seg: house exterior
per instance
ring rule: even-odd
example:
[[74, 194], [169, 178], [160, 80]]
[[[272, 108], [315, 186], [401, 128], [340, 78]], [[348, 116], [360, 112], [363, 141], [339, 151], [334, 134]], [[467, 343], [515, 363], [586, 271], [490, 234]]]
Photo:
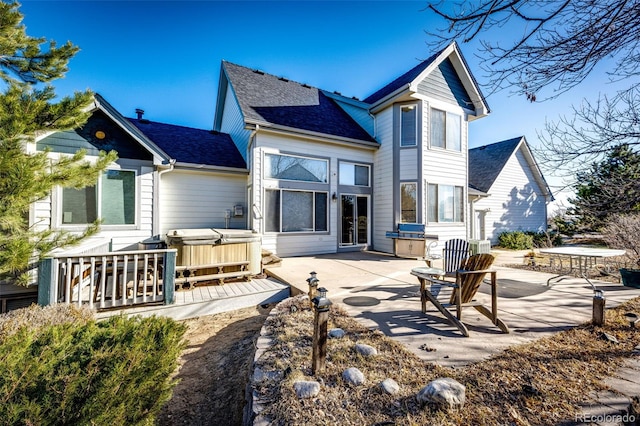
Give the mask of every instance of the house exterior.
[[33, 206], [30, 219], [33, 226], [78, 231], [97, 218], [104, 220], [99, 235], [94, 239], [114, 250], [138, 248], [138, 243], [161, 240], [169, 230], [189, 228], [226, 228], [251, 229], [261, 236], [263, 247], [282, 257], [370, 249], [394, 254], [394, 241], [385, 234], [396, 229], [399, 223], [424, 223], [426, 234], [436, 235], [440, 241], [472, 236], [472, 205], [467, 201], [482, 193], [468, 186], [468, 124], [489, 114], [489, 108], [456, 43], [452, 44], [420, 63], [361, 101], [229, 62], [222, 62], [213, 132], [149, 121], [139, 112], [137, 118], [126, 118], [97, 94], [89, 122], [78, 130], [41, 135], [32, 149], [51, 148], [51, 156], [70, 154], [83, 147], [91, 160], [101, 150], [115, 149], [120, 156], [94, 187], [78, 190], [61, 188]]
[[476, 197], [472, 196], [471, 238], [488, 239], [494, 244], [498, 242], [498, 237], [501, 232], [518, 230], [539, 232], [547, 229], [547, 204], [554, 200], [550, 189], [540, 170], [531, 150], [524, 136], [483, 146], [469, 150], [469, 182], [470, 190]]
[[291, 256], [368, 249], [394, 253], [393, 241], [384, 234], [397, 228], [398, 223], [424, 223], [426, 233], [438, 235], [439, 239], [466, 238], [470, 231], [467, 219], [469, 215], [467, 167], [468, 123], [489, 114], [489, 109], [457, 46], [453, 43], [361, 101], [228, 62], [222, 63], [213, 129], [230, 135], [247, 164], [249, 171], [247, 194], [249, 227], [262, 235], [263, 246], [281, 256]]

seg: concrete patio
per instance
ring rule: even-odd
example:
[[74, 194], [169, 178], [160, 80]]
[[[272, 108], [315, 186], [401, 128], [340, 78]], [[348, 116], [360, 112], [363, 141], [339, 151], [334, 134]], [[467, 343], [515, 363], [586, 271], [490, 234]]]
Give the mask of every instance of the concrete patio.
[[[486, 318], [472, 309], [463, 309], [463, 318], [469, 329], [470, 337], [463, 337], [457, 328], [449, 323], [433, 306], [428, 304], [426, 315], [421, 312], [418, 279], [410, 274], [411, 268], [424, 266], [424, 262], [371, 252], [357, 252], [307, 257], [284, 258], [281, 266], [269, 270], [269, 274], [291, 285], [293, 294], [308, 291], [307, 279], [311, 271], [316, 271], [320, 287], [326, 287], [330, 300], [344, 307], [350, 315], [369, 327], [378, 329], [405, 346], [424, 360], [445, 366], [456, 367], [483, 360], [510, 346], [532, 341], [591, 320], [594, 290], [583, 278], [567, 278], [549, 287], [546, 282], [555, 275], [505, 267], [523, 262], [523, 252], [492, 251], [497, 257], [494, 268], [498, 271], [498, 315], [510, 328], [510, 334], [504, 334]], [[610, 390], [588, 393], [589, 402], [582, 405], [581, 413], [572, 421], [563, 424], [579, 425], [583, 424], [618, 425], [627, 419], [632, 397], [640, 395], [640, 355], [629, 359], [623, 368], [604, 381]], [[625, 287], [620, 284], [592, 280], [598, 289], [603, 289], [608, 309], [628, 300], [640, 296], [640, 289]], [[490, 301], [488, 285], [482, 285], [477, 296]], [[640, 348], [640, 328], [637, 335]]]
[[[281, 266], [267, 270], [270, 275], [292, 286], [292, 293], [308, 291], [307, 279], [311, 271], [316, 271], [320, 286], [328, 290], [327, 296], [334, 303], [342, 305], [350, 315], [369, 327], [376, 328], [404, 345], [423, 359], [444, 366], [461, 366], [484, 359], [512, 345], [531, 341], [591, 320], [594, 292], [587, 282], [580, 278], [568, 278], [549, 287], [545, 284], [552, 274], [509, 268], [503, 265], [522, 263], [524, 252], [493, 251], [497, 258], [494, 264], [498, 274], [498, 315], [510, 328], [511, 334], [504, 334], [486, 318], [473, 309], [463, 309], [463, 320], [469, 329], [470, 337], [465, 337], [429, 303], [426, 314], [421, 313], [418, 279], [410, 274], [412, 268], [425, 265], [423, 261], [402, 258], [374, 252], [356, 252], [304, 257], [284, 258]], [[640, 289], [625, 287], [621, 284], [594, 280], [597, 287], [604, 290], [607, 309], [640, 295]], [[490, 301], [489, 286], [483, 285], [476, 298]]]

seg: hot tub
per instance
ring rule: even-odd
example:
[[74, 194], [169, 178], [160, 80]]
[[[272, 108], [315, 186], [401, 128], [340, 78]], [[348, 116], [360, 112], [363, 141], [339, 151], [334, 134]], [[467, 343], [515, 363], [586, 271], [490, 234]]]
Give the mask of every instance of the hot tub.
[[[190, 267], [202, 265], [225, 264], [236, 262], [249, 262], [246, 268], [253, 276], [261, 273], [261, 237], [250, 230], [230, 229], [198, 228], [200, 229], [178, 229], [169, 231], [166, 236], [167, 247], [177, 249], [176, 267]], [[226, 270], [233, 270], [232, 264]]]

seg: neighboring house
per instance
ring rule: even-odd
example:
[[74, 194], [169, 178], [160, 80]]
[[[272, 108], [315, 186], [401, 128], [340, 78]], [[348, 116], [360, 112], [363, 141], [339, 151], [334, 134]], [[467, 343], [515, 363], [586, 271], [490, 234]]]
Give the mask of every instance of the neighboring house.
[[470, 195], [474, 189], [475, 199], [472, 203], [472, 227], [471, 238], [488, 239], [494, 244], [498, 242], [498, 237], [501, 232], [518, 230], [539, 232], [547, 229], [547, 204], [554, 200], [551, 192], [524, 137], [519, 137], [483, 146], [469, 150], [469, 177]]
[[281, 256], [305, 255], [371, 248], [393, 253], [393, 241], [384, 236], [401, 222], [426, 224], [426, 233], [438, 235], [440, 239], [467, 238], [470, 231], [467, 219], [469, 215], [467, 169], [468, 123], [489, 113], [488, 107], [457, 46], [455, 42], [361, 101], [227, 62], [222, 63], [219, 84], [214, 129], [229, 134], [247, 163], [249, 171], [248, 191], [249, 227], [262, 235], [263, 246]]
[[155, 236], [164, 236], [168, 230], [176, 228], [221, 227], [246, 228], [246, 215], [225, 219], [226, 212], [238, 204], [246, 211], [246, 164], [228, 135], [215, 132], [153, 122], [142, 118], [142, 110], [137, 119], [126, 119], [99, 95], [95, 95], [91, 116], [85, 125], [75, 130], [41, 135], [36, 141], [36, 149], [50, 148], [52, 156], [74, 153], [83, 147], [87, 152], [87, 159], [95, 158], [100, 150], [116, 150], [120, 158], [104, 172], [97, 185], [79, 190], [68, 188], [57, 188], [50, 197], [34, 204], [30, 220], [32, 226], [72, 231], [80, 231], [96, 219], [102, 219], [101, 232], [92, 240], [107, 241], [112, 250], [139, 248], [137, 243]]

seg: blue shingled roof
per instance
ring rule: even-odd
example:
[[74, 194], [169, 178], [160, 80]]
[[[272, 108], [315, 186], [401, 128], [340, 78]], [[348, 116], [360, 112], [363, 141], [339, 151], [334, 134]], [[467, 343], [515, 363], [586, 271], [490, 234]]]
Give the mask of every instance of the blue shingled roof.
[[443, 51], [441, 51], [434, 54], [427, 59], [421, 62], [413, 68], [363, 100], [366, 103], [372, 104], [392, 93], [404, 86], [406, 86], [415, 80], [437, 57]]
[[228, 62], [224, 61], [223, 66], [239, 103], [245, 122], [272, 124], [345, 138], [377, 143], [378, 142], [354, 120], [332, 99], [328, 97], [316, 88]]
[[515, 138], [475, 148], [468, 151], [469, 156], [468, 160], [469, 166], [469, 185], [483, 192], [488, 192], [491, 187], [511, 156], [523, 137]]
[[246, 164], [229, 134], [150, 121], [145, 119], [140, 120], [128, 118], [130, 122], [172, 158], [178, 162], [235, 168], [246, 168]]

